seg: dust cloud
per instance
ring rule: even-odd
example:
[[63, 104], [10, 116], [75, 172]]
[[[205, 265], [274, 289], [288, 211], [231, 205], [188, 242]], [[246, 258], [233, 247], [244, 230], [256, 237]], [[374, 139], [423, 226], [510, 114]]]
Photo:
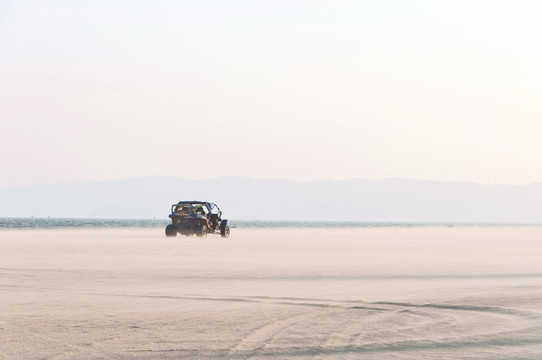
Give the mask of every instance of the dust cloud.
[[539, 358], [542, 354], [542, 227], [415, 227], [408, 228], [310, 229], [233, 229], [231, 238], [224, 239], [219, 236], [166, 238], [161, 229], [85, 230], [8, 230], [0, 232], [0, 359], [27, 359], [166, 358], [297, 359], [462, 358]]

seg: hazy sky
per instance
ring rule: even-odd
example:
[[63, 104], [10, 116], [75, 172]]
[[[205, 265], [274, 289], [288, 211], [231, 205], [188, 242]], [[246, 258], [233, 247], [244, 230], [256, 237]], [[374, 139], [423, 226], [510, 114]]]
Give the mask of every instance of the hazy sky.
[[197, 179], [231, 175], [284, 178], [297, 180], [400, 177], [516, 184], [542, 181], [542, 3], [537, 1], [294, 1], [50, 1], [0, 0], [0, 186], [110, 179], [156, 175]]

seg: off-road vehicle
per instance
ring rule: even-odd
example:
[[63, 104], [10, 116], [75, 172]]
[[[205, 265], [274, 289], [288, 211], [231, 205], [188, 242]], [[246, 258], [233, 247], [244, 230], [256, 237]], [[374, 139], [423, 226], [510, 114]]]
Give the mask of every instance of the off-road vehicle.
[[220, 209], [216, 204], [203, 201], [179, 201], [178, 203], [171, 206], [171, 213], [168, 217], [172, 220], [172, 224], [167, 225], [165, 231], [166, 236], [176, 236], [178, 233], [184, 235], [189, 236], [194, 235], [203, 237], [209, 234], [219, 234], [223, 237], [228, 237], [230, 234], [230, 229], [228, 225], [228, 220], [222, 219], [222, 213]]

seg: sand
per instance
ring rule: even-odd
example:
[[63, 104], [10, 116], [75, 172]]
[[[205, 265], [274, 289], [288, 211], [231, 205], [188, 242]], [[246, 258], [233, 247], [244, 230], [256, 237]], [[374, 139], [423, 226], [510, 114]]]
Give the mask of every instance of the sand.
[[542, 358], [542, 227], [419, 227], [405, 228], [232, 230], [232, 237], [225, 239], [218, 236], [165, 238], [162, 229], [96, 230], [0, 230], [0, 359], [179, 359], [285, 359], [415, 359]]

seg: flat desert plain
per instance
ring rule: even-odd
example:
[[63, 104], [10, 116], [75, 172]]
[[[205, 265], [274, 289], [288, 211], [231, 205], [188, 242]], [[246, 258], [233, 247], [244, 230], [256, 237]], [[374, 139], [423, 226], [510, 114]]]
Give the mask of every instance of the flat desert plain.
[[232, 237], [224, 239], [219, 236], [166, 238], [162, 229], [39, 230], [0, 230], [0, 359], [215, 359], [437, 359], [542, 359], [542, 227], [385, 227], [380, 228], [321, 229], [232, 229]]

